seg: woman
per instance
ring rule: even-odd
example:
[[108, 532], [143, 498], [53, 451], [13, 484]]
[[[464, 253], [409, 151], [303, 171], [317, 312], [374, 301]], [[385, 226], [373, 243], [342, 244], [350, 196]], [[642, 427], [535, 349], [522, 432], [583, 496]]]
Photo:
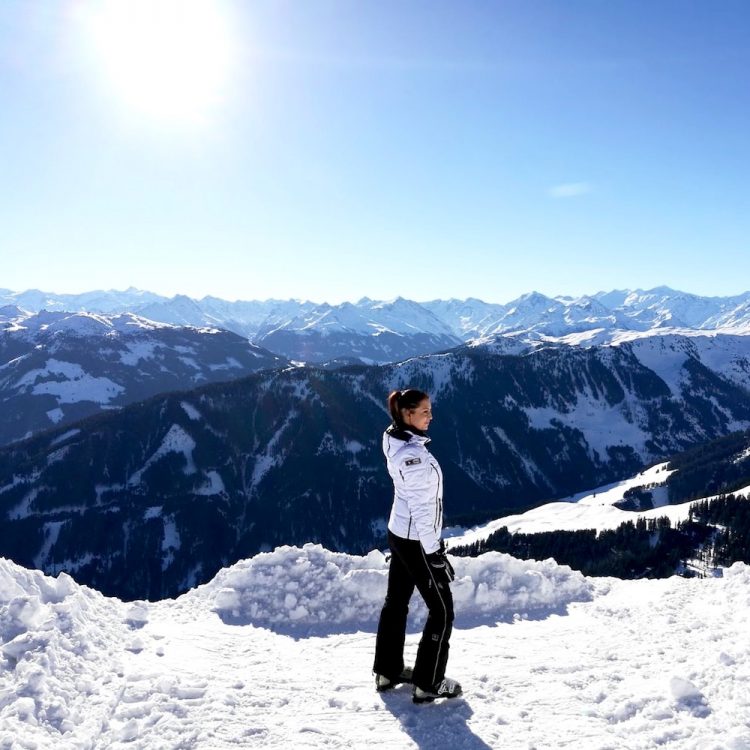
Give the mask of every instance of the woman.
[[[388, 398], [388, 408], [393, 421], [383, 435], [383, 448], [389, 473], [394, 483], [394, 499], [388, 526], [388, 537], [391, 556], [387, 592], [378, 627], [374, 667], [377, 691], [387, 690], [402, 682], [413, 682], [413, 700], [417, 703], [429, 702], [441, 697], [452, 698], [461, 694], [461, 686], [454, 680], [444, 677], [454, 614], [450, 583], [453, 579], [453, 570], [445, 555], [442, 534], [443, 477], [439, 464], [427, 449], [429, 439], [426, 434], [432, 415], [429, 396], [416, 388], [392, 392]], [[404, 666], [403, 655], [409, 600], [416, 586], [429, 611], [413, 669]]]

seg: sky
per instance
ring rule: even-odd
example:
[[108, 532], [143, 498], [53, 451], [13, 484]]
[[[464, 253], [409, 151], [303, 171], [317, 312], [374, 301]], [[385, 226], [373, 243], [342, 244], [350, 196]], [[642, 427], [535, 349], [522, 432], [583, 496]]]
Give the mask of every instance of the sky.
[[4, 0], [0, 5], [0, 288], [65, 292], [134, 287], [165, 294], [212, 295], [228, 299], [300, 298], [333, 303], [362, 298], [475, 298], [504, 303], [534, 289], [550, 296], [665, 285], [703, 295], [734, 295], [750, 288], [750, 44], [750, 5], [744, 0], [486, 0], [295, 0]]

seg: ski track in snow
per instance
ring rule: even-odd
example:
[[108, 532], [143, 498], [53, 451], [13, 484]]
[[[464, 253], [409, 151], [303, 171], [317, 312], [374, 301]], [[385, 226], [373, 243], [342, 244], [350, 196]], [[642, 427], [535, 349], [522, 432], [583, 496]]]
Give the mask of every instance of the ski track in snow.
[[[346, 599], [345, 579], [353, 570], [384, 579], [385, 567], [377, 552], [362, 558], [336, 554], [308, 545], [304, 549], [284, 548], [224, 570], [211, 582], [175, 600], [126, 604], [77, 585], [64, 574], [55, 580], [0, 559], [0, 749], [165, 748], [460, 748], [468, 750], [574, 748], [581, 750], [629, 749], [746, 750], [750, 747], [750, 656], [747, 645], [750, 604], [750, 567], [737, 563], [720, 579], [671, 579], [639, 581], [587, 578], [554, 563], [521, 562], [495, 553], [472, 561], [456, 559], [458, 580], [494, 570], [494, 584], [514, 606], [495, 605], [496, 621], [462, 624], [459, 603], [448, 671], [464, 684], [465, 698], [415, 707], [406, 686], [378, 695], [371, 676], [375, 622], [369, 609], [356, 630], [336, 626], [337, 604]], [[251, 621], [246, 595], [261, 568], [274, 576], [280, 592], [301, 581], [302, 573], [320, 581], [329, 579], [328, 632], [287, 634]], [[415, 655], [423, 613], [418, 611], [407, 636], [407, 659]], [[242, 617], [237, 624], [222, 616], [233, 585]], [[539, 584], [528, 596], [528, 612], [521, 594], [530, 577], [561, 583], [560, 589]], [[271, 606], [272, 589], [254, 595], [261, 612]], [[364, 586], [360, 595], [371, 602], [383, 594], [382, 588]], [[462, 605], [471, 610], [478, 596]]]

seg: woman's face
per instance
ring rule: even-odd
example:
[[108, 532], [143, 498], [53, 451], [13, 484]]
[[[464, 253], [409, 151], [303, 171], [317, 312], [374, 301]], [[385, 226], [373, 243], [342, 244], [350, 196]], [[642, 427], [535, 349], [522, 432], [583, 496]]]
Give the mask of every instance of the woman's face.
[[413, 409], [404, 410], [404, 420], [406, 425], [422, 431], [426, 431], [432, 419], [431, 403], [429, 398], [425, 398]]

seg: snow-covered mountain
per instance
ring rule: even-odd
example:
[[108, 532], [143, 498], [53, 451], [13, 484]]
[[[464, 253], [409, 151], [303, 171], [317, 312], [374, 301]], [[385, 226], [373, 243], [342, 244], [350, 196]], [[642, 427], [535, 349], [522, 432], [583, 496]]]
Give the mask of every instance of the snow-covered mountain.
[[665, 326], [683, 328], [693, 328], [709, 330], [728, 326], [739, 327], [747, 327], [750, 320], [747, 316], [747, 304], [750, 300], [750, 292], [730, 297], [705, 297], [674, 290], [665, 286], [645, 291], [641, 290], [605, 293], [593, 295], [603, 304], [621, 312], [629, 322], [628, 328], [646, 330]]
[[615, 328], [619, 321], [613, 312], [589, 297], [570, 301], [562, 301], [558, 299], [552, 299], [535, 292], [523, 296], [509, 305], [500, 319], [484, 335], [539, 332], [551, 336], [560, 336], [567, 333], [598, 328]]
[[337, 306], [320, 305], [270, 330], [261, 329], [256, 339], [262, 345], [272, 351], [283, 351], [291, 359], [313, 363], [342, 358], [354, 358], [363, 362], [382, 363], [402, 360], [412, 356], [450, 349], [462, 343], [461, 339], [453, 335], [447, 325], [417, 303], [399, 298], [389, 303], [363, 300], [356, 305], [347, 302]]
[[39, 312], [43, 310], [61, 312], [83, 312], [118, 313], [130, 311], [165, 298], [154, 293], [131, 287], [123, 291], [111, 290], [98, 290], [77, 294], [64, 294], [50, 293], [35, 289], [18, 292], [0, 288], [0, 304], [11, 304], [28, 311]]
[[[387, 565], [380, 551], [358, 558], [308, 546], [263, 553], [220, 572], [211, 582], [172, 601], [124, 603], [77, 584], [64, 574], [55, 579], [0, 559], [0, 742], [4, 747], [145, 749], [196, 747], [220, 750], [239, 748], [463, 748], [470, 750], [505, 748], [656, 748], [746, 748], [750, 746], [747, 629], [747, 609], [750, 604], [750, 568], [737, 562], [718, 579], [617, 580], [588, 578], [552, 562], [524, 562], [493, 552], [474, 559], [454, 558], [456, 619], [447, 673], [461, 681], [465, 696], [445, 704], [413, 705], [408, 686], [376, 694], [371, 670], [377, 617], [385, 592]], [[408, 662], [414, 658], [425, 612], [416, 599], [410, 613], [405, 652]]]
[[[715, 336], [674, 340], [661, 351], [640, 350], [632, 343], [602, 347], [548, 346], [518, 356], [496, 355], [484, 347], [466, 347], [389, 366], [326, 371], [302, 367], [258, 374], [236, 382], [206, 386], [191, 392], [164, 396], [67, 428], [60, 428], [0, 451], [0, 512], [7, 520], [0, 528], [0, 553], [48, 571], [63, 567], [89, 584], [122, 596], [159, 597], [183, 592], [194, 580], [206, 581], [222, 566], [275, 545], [313, 541], [341, 551], [362, 552], [382, 539], [392, 491], [382, 465], [380, 434], [387, 421], [383, 400], [390, 388], [414, 385], [431, 393], [436, 417], [429, 432], [446, 477], [446, 517], [451, 524], [493, 518], [628, 476], [650, 462], [736, 430], [750, 428], [750, 337]], [[124, 536], [107, 529], [128, 529]]]
[[466, 341], [486, 335], [487, 330], [492, 328], [495, 324], [506, 312], [506, 305], [487, 303], [475, 298], [469, 298], [464, 300], [455, 299], [445, 300], [434, 300], [422, 303], [423, 306], [446, 324], [453, 334]]
[[285, 366], [285, 360], [235, 334], [216, 328], [195, 328], [162, 324], [127, 313], [116, 315], [56, 312], [24, 313], [16, 307], [0, 307], [0, 399], [4, 417], [0, 425], [0, 446], [56, 425], [64, 425], [101, 411], [120, 407], [166, 391], [190, 389], [201, 383], [231, 380], [258, 370]]
[[386, 363], [425, 353], [445, 350], [462, 342], [510, 337], [531, 346], [541, 340], [597, 336], [600, 343], [628, 332], [661, 332], [665, 330], [719, 330], [750, 334], [750, 293], [724, 298], [693, 295], [663, 287], [650, 290], [620, 290], [579, 297], [548, 297], [534, 291], [506, 304], [489, 304], [477, 299], [413, 302], [399, 298], [385, 303], [364, 298], [355, 303], [332, 305], [294, 300], [238, 301], [230, 302], [211, 297], [195, 300], [180, 294], [170, 299], [132, 289], [124, 292], [92, 292], [82, 295], [52, 295], [37, 291], [15, 293], [0, 289], [0, 303], [35, 311], [64, 309], [97, 313], [131, 312], [156, 321], [180, 325], [223, 327], [290, 359], [321, 363], [334, 359]]

